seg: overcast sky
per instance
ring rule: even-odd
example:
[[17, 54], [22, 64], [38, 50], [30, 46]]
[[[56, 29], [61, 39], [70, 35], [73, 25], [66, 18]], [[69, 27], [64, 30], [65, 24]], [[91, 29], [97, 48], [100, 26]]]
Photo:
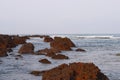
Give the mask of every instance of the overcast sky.
[[0, 0], [0, 33], [22, 34], [41, 34], [52, 33], [50, 34], [57, 33], [75, 33], [73, 34], [78, 33], [120, 33], [120, 0]]

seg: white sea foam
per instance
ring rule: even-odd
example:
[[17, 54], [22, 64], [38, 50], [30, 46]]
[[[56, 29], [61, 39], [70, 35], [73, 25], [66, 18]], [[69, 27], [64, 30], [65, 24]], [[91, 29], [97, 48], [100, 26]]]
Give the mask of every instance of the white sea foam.
[[77, 38], [84, 39], [120, 39], [120, 37], [108, 36], [76, 36]]

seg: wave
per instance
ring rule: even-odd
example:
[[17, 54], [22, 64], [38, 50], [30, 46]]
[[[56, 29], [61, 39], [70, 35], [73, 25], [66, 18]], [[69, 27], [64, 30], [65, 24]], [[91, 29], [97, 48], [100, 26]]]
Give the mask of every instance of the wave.
[[120, 37], [108, 36], [76, 36], [77, 38], [84, 39], [120, 39]]

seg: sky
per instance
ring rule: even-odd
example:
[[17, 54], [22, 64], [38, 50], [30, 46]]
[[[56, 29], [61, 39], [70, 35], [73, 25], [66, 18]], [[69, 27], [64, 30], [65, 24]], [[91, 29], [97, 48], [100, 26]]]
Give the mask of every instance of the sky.
[[0, 35], [1, 33], [4, 34], [79, 34], [92, 33], [90, 34], [97, 33], [120, 33], [120, 0], [0, 0]]

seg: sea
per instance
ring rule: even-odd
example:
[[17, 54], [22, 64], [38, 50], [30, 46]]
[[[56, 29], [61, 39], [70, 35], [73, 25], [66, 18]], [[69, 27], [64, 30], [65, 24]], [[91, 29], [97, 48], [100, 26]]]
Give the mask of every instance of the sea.
[[[35, 76], [30, 74], [31, 71], [36, 70], [40, 71], [44, 70], [48, 70], [57, 66], [64, 63], [68, 64], [70, 63], [77, 62], [90, 63], [94, 63], [101, 71], [103, 73], [111, 80], [120, 80], [120, 34], [48, 34], [53, 38], [56, 36], [63, 37], [67, 37], [69, 38], [75, 43], [76, 47], [72, 47], [72, 51], [62, 51], [61, 55], [62, 54], [63, 54], [69, 57], [71, 59], [65, 60], [55, 60], [50, 58], [43, 55], [39, 55], [25, 54], [21, 55], [24, 57], [18, 59], [18, 60], [15, 59], [17, 54], [19, 54], [18, 51], [21, 46], [21, 45], [16, 46], [18, 47], [12, 48], [13, 52], [8, 53], [9, 56], [5, 57], [0, 57], [0, 80], [42, 80], [42, 76]], [[44, 40], [43, 38], [35, 37], [32, 37], [26, 41], [29, 42], [33, 43], [35, 47], [35, 51], [42, 50], [40, 49], [50, 48], [50, 43], [47, 43], [42, 40]], [[53, 63], [51, 64], [43, 64], [38, 61], [41, 59], [43, 59], [46, 58], [50, 61]], [[86, 52], [78, 52], [74, 51], [78, 48], [81, 48], [86, 50]]]

